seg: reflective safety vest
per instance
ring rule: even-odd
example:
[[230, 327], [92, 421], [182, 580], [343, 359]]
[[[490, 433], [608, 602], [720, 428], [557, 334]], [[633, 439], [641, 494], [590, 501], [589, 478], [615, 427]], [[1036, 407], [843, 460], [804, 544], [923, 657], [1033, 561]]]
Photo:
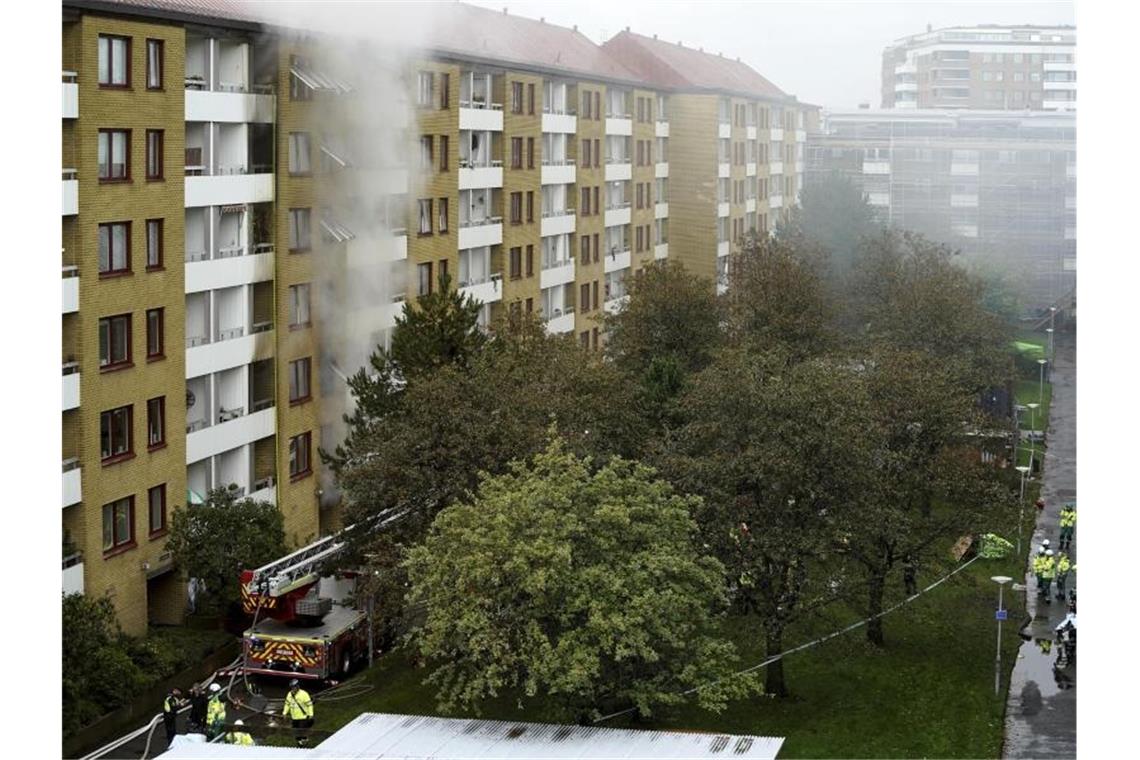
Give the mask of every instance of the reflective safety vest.
[[245, 746], [254, 746], [254, 739], [247, 733], [240, 731], [231, 732], [226, 735], [226, 743]]
[[1038, 555], [1033, 558], [1032, 566], [1034, 574], [1041, 575], [1044, 561], [1047, 558], [1042, 555]]
[[299, 688], [294, 692], [289, 692], [286, 697], [284, 702], [282, 714], [293, 720], [302, 720], [308, 718], [312, 718], [314, 714], [313, 703], [311, 697], [305, 690]]
[[1040, 572], [1041, 576], [1046, 579], [1051, 579], [1054, 577], [1056, 566], [1054, 558], [1046, 557], [1042, 564], [1042, 568]]
[[173, 714], [177, 712], [179, 704], [179, 700], [172, 694], [166, 697], [163, 704], [163, 712], [166, 714]]
[[1076, 520], [1076, 514], [1075, 510], [1062, 510], [1060, 517], [1060, 527], [1071, 527], [1075, 526]]
[[224, 704], [218, 695], [210, 698], [207, 708], [206, 720], [208, 725], [224, 722], [226, 715], [226, 709]]
[[1070, 560], [1067, 556], [1061, 556], [1057, 563], [1057, 568], [1056, 568], [1058, 575], [1064, 577], [1069, 573], [1072, 567]]

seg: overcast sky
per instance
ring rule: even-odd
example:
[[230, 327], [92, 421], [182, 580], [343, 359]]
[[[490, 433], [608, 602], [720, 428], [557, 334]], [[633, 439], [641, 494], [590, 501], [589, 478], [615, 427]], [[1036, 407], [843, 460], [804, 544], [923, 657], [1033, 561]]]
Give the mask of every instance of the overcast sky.
[[705, 49], [741, 59], [785, 91], [804, 101], [835, 108], [854, 108], [862, 101], [878, 107], [882, 49], [897, 38], [924, 31], [928, 22], [935, 28], [967, 24], [1076, 24], [1073, 2], [971, 2], [966, 0], [934, 2], [884, 0], [880, 2], [858, 0], [819, 2], [814, 0], [733, 2], [690, 0], [686, 2], [637, 0], [468, 0], [477, 5], [497, 9], [508, 8], [510, 13], [568, 26], [578, 24], [579, 30], [599, 44], [630, 25], [631, 31]]

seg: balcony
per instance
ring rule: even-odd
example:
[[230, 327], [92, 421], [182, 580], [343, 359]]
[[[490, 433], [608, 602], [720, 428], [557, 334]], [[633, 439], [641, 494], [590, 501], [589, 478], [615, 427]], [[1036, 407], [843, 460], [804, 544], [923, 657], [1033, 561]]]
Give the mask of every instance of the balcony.
[[655, 178], [667, 178], [669, 175], [669, 164], [666, 162], [657, 162], [655, 165]]
[[571, 184], [576, 182], [576, 168], [574, 159], [543, 159], [541, 169], [541, 184], [545, 185], [554, 184]]
[[196, 176], [186, 176], [184, 180], [185, 208], [192, 208], [219, 205], [231, 205], [273, 202], [274, 198], [274, 174], [269, 171], [269, 167], [254, 166], [249, 168], [241, 167], [225, 168], [212, 175]]
[[553, 262], [551, 266], [544, 266], [540, 274], [540, 289], [544, 290], [549, 288], [574, 282], [575, 278], [575, 260], [571, 258], [561, 261]]
[[604, 254], [603, 258], [604, 262], [604, 273], [609, 273], [619, 271], [624, 269], [628, 269], [631, 263], [631, 251], [627, 248], [622, 251], [614, 251]]
[[746, 139], [751, 140], [757, 140], [757, 129], [756, 125], [752, 124], [746, 126]]
[[979, 199], [978, 194], [962, 194], [952, 193], [950, 197], [950, 206], [957, 208], [977, 208]]
[[[782, 200], [782, 195], [770, 195], [768, 199], [768, 203], [769, 209], [777, 209], [783, 206]], [[873, 196], [874, 194], [868, 194]]]
[[950, 172], [952, 176], [979, 176], [979, 163], [951, 163]]
[[492, 161], [488, 164], [479, 166], [471, 165], [461, 158], [459, 171], [458, 190], [493, 188], [501, 188], [503, 184], [503, 170], [501, 161]]
[[250, 498], [255, 501], [270, 503], [276, 505], [276, 478], [273, 476], [268, 476], [254, 482], [251, 486]]
[[655, 246], [654, 255], [655, 260], [662, 260], [668, 258], [668, 243], [660, 243]]
[[80, 403], [80, 377], [79, 366], [77, 362], [72, 361], [62, 364], [63, 386], [63, 411], [74, 409], [79, 407]]
[[728, 256], [731, 252], [731, 243], [726, 240], [724, 241], [719, 241], [717, 245], [717, 257], [720, 258]]
[[219, 415], [217, 423], [206, 427], [196, 427], [188, 432], [186, 438], [186, 463], [190, 464], [276, 434], [276, 411], [271, 402], [268, 407], [246, 414], [244, 409], [228, 410]]
[[561, 310], [557, 310], [546, 322], [546, 329], [549, 334], [563, 334], [573, 332], [575, 327], [575, 318], [573, 306]]
[[253, 246], [238, 246], [220, 249], [212, 258], [208, 258], [206, 252], [187, 252], [187, 261], [185, 265], [185, 294], [226, 288], [272, 280], [274, 275], [274, 253], [272, 244], [266, 243]]
[[669, 137], [669, 122], [658, 120], [655, 124], [655, 137]]
[[607, 115], [605, 122], [605, 134], [608, 136], [631, 136], [633, 132], [633, 122], [629, 115], [621, 115], [613, 116]]
[[620, 181], [632, 179], [632, 165], [629, 158], [621, 158], [613, 159], [607, 158], [605, 166], [605, 181]]
[[654, 209], [654, 218], [657, 219], [668, 218], [669, 208], [668, 203], [660, 202], [655, 204]]
[[779, 128], [770, 128], [769, 139], [773, 141], [783, 141], [783, 129]]
[[460, 100], [459, 113], [459, 129], [464, 130], [491, 131], [502, 132], [504, 120], [502, 104], [494, 103], [487, 105], [481, 102], [469, 102]]
[[236, 91], [208, 91], [189, 87], [193, 80], [187, 80], [187, 87], [185, 94], [185, 122], [245, 123], [273, 123], [276, 109], [276, 97], [272, 94]]
[[66, 216], [78, 214], [78, 185], [77, 170], [73, 169], [62, 169], [62, 215]]
[[540, 225], [540, 235], [544, 237], [553, 235], [568, 234], [574, 233], [576, 228], [576, 220], [575, 209], [562, 209], [543, 213]]
[[62, 461], [62, 504], [63, 508], [79, 503], [82, 499], [82, 486], [80, 462], [77, 456]]
[[79, 307], [79, 278], [77, 266], [62, 266], [62, 313], [65, 314], [77, 312]]
[[730, 121], [725, 120], [721, 120], [718, 125], [718, 139], [729, 139], [731, 135], [732, 126]]
[[726, 161], [723, 161], [718, 164], [718, 178], [729, 178], [731, 174], [731, 168], [730, 163]]
[[379, 326], [383, 328], [390, 328], [395, 326], [396, 318], [403, 314], [406, 303], [405, 296], [402, 292], [391, 297], [388, 303], [381, 304], [381, 315]]
[[717, 206], [717, 217], [719, 218], [728, 217], [730, 214], [730, 203], [726, 202], [719, 202]]
[[746, 165], [746, 169], [745, 173], [747, 177], [753, 177], [757, 175], [757, 164], [754, 162], [747, 162]]
[[1064, 240], [1076, 240], [1076, 227], [1066, 226], [1064, 229]]
[[862, 165], [862, 173], [870, 175], [886, 175], [891, 173], [890, 161], [869, 161], [865, 160]]
[[78, 118], [78, 91], [77, 76], [76, 72], [70, 71], [62, 71], [62, 118], [69, 119], [73, 119]]
[[806, 130], [802, 129], [796, 129], [794, 133], [795, 142], [800, 143], [806, 143]]
[[603, 306], [604, 311], [609, 314], [616, 314], [625, 306], [628, 301], [628, 295], [623, 295], [618, 297], [605, 300]]
[[459, 230], [457, 247], [461, 250], [501, 244], [503, 235], [502, 217], [494, 216], [478, 220], [461, 221]]
[[62, 562], [62, 594], [83, 594], [85, 590], [84, 583], [84, 565], [82, 553], [76, 553], [64, 558]]
[[754, 197], [746, 199], [745, 204], [745, 211], [748, 213], [752, 213], [756, 212], [757, 206], [757, 202]]
[[542, 118], [542, 131], [548, 133], [558, 133], [575, 134], [577, 131], [577, 120], [576, 115], [568, 113], [543, 113]]
[[486, 280], [471, 282], [459, 288], [459, 294], [469, 296], [480, 303], [485, 304], [500, 302], [502, 298], [501, 273], [493, 273]]
[[223, 371], [248, 364], [252, 361], [269, 358], [274, 355], [274, 331], [271, 325], [252, 325], [251, 334], [245, 334], [244, 328], [240, 327], [219, 331], [218, 339], [212, 342], [206, 337], [187, 334], [186, 339], [187, 350], [185, 359], [186, 377], [191, 378]]
[[775, 161], [770, 163], [768, 169], [769, 171], [769, 175], [773, 175], [782, 174], [784, 170], [783, 162], [779, 161]]
[[608, 204], [605, 211], [604, 222], [604, 227], [610, 227], [630, 224], [632, 216], [631, 204], [627, 201], [613, 204]]

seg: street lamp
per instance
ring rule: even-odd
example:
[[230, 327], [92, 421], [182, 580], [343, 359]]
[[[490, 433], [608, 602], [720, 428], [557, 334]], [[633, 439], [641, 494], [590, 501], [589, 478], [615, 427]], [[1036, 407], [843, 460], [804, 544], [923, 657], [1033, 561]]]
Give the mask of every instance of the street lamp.
[[1045, 366], [1048, 360], [1042, 358], [1037, 360], [1040, 369], [1039, 376], [1039, 403], [1043, 403], [1043, 382]]
[[1007, 616], [1006, 611], [1003, 607], [1003, 589], [1005, 584], [1010, 582], [1013, 578], [1006, 576], [994, 576], [990, 579], [998, 584], [999, 590], [999, 597], [998, 608], [995, 615], [997, 622], [997, 646], [995, 662], [995, 695], [999, 694], [1000, 690], [1001, 656], [1001, 641], [1002, 623]]
[[1030, 450], [1031, 454], [1030, 456], [1029, 467], [1032, 472], [1034, 463], [1036, 446], [1035, 439], [1036, 430], [1035, 421], [1035, 411], [1040, 405], [1037, 403], [1032, 402], [1025, 405], [1031, 411], [1031, 428], [1029, 436]]
[[1048, 357], [1051, 362], [1054, 357], [1054, 327], [1050, 327], [1046, 329], [1049, 340], [1049, 355]]
[[1019, 504], [1018, 535], [1017, 554], [1019, 558], [1021, 555], [1021, 546], [1022, 530], [1024, 507], [1024, 500], [1026, 480], [1026, 476], [1030, 469], [1028, 466], [1016, 466], [1016, 470], [1021, 474]]

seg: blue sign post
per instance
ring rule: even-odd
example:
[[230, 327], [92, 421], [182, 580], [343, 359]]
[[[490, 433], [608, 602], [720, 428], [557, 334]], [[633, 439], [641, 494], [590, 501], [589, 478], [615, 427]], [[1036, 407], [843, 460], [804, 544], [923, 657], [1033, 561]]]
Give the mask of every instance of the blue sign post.
[[995, 619], [999, 621], [1007, 620], [1007, 610], [1003, 609], [1000, 609], [995, 611]]

